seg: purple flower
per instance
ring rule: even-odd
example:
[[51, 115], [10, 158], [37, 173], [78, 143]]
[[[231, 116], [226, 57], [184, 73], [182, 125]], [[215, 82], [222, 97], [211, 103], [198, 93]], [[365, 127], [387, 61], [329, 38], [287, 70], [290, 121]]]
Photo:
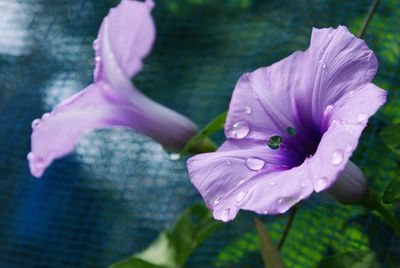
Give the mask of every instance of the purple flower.
[[155, 38], [155, 27], [150, 12], [154, 4], [151, 0], [144, 2], [123, 0], [116, 8], [110, 10], [109, 14], [104, 19], [97, 38], [93, 43], [93, 47], [96, 53], [95, 59], [94, 82], [82, 91], [72, 96], [58, 105], [51, 113], [44, 114], [41, 119], [37, 119], [32, 122], [33, 132], [31, 138], [31, 152], [27, 155], [31, 172], [35, 177], [40, 177], [46, 168], [54, 159], [62, 157], [70, 152], [79, 138], [85, 133], [94, 129], [109, 127], [126, 127], [140, 132], [152, 138], [167, 147], [180, 149], [197, 131], [196, 126], [187, 118], [151, 100], [139, 92], [131, 83], [130, 79], [141, 70], [143, 58], [149, 53]]
[[[386, 100], [386, 92], [370, 82], [377, 72], [377, 58], [364, 42], [350, 33], [346, 27], [340, 26], [335, 29], [313, 29], [310, 46], [305, 52], [296, 52], [277, 63], [243, 75], [237, 83], [231, 101], [225, 127], [226, 142], [215, 152], [197, 155], [188, 160], [188, 168], [191, 181], [204, 198], [208, 207], [214, 210], [214, 218], [225, 221], [232, 220], [240, 209], [250, 210], [260, 214], [278, 214], [286, 212], [294, 204], [307, 197], [313, 192], [319, 192], [329, 188], [345, 168], [369, 119]], [[358, 173], [350, 170], [345, 175]]]

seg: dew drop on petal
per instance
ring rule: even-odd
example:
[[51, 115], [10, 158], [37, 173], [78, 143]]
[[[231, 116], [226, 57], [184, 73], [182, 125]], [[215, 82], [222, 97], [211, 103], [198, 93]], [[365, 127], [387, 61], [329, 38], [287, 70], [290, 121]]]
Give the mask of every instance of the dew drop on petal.
[[259, 158], [255, 157], [251, 157], [247, 159], [246, 158], [245, 164], [250, 170], [255, 171], [261, 170], [264, 166], [265, 165], [265, 161]]
[[277, 209], [279, 213], [284, 213], [291, 205], [293, 201], [293, 198], [289, 197], [278, 198], [276, 205], [277, 203]]
[[338, 165], [342, 163], [343, 159], [343, 152], [340, 150], [338, 150], [333, 153], [331, 161], [333, 165], [337, 166]]
[[255, 99], [258, 99], [258, 95], [253, 91], [252, 90], [252, 94]]
[[227, 160], [225, 161], [228, 166], [231, 166], [232, 164], [231, 160]]
[[262, 214], [263, 213], [264, 214], [268, 214], [270, 212], [267, 210], [263, 210]]
[[238, 186], [239, 186], [246, 182], [246, 180], [244, 179], [242, 180], [240, 180], [238, 184]]
[[362, 113], [363, 114], [359, 114], [357, 117], [357, 121], [360, 123], [364, 123], [366, 122], [368, 118], [368, 114]]
[[227, 222], [229, 219], [229, 215], [230, 211], [231, 210], [227, 209], [223, 211], [221, 215], [221, 219], [223, 222]]
[[216, 199], [212, 201], [212, 204], [215, 206], [219, 204], [221, 202], [222, 198], [216, 198]]
[[27, 160], [32, 161], [34, 158], [34, 154], [31, 152], [30, 151], [27, 155]]
[[246, 106], [245, 109], [245, 113], [247, 114], [251, 114], [252, 112], [252, 110], [250, 106]]
[[322, 69], [326, 69], [327, 65], [325, 63], [323, 64], [322, 65]]
[[323, 178], [318, 179], [316, 182], [314, 187], [316, 192], [319, 192], [325, 189], [326, 189], [326, 188], [328, 184], [328, 179], [325, 177], [321, 177]]
[[269, 186], [275, 186], [276, 184], [276, 182], [275, 181], [271, 181], [267, 184], [269, 184]]
[[34, 129], [39, 125], [40, 121], [40, 119], [36, 119], [32, 121], [31, 125], [32, 129]]
[[332, 111], [334, 107], [333, 105], [328, 105], [325, 109], [323, 113], [325, 117], [329, 115]]
[[243, 192], [239, 192], [237, 196], [237, 200], [236, 198], [237, 203], [241, 202], [247, 194], [247, 192], [245, 191], [241, 191]]
[[351, 152], [353, 148], [354, 147], [350, 144], [346, 144], [345, 147], [345, 151], [347, 152]]
[[98, 39], [95, 39], [92, 44], [92, 48], [95, 50], [98, 50], [99, 48], [99, 43]]
[[95, 62], [98, 63], [101, 61], [101, 57], [100, 56], [96, 56], [95, 58]]
[[48, 113], [46, 113], [42, 115], [41, 119], [44, 120], [50, 117], [50, 114]]
[[236, 123], [229, 129], [228, 134], [229, 138], [242, 139], [246, 137], [249, 133], [250, 132], [250, 128], [248, 124], [246, 122], [240, 121]]

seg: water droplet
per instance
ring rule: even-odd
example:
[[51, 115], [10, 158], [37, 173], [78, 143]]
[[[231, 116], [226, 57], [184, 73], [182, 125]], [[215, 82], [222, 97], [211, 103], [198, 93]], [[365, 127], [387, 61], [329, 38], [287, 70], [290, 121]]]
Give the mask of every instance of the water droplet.
[[169, 156], [171, 160], [176, 160], [180, 159], [180, 154], [178, 153], [171, 153]]
[[269, 140], [267, 144], [271, 149], [275, 150], [279, 148], [283, 140], [283, 138], [279, 136], [275, 135], [277, 136], [272, 136]]
[[268, 214], [270, 212], [267, 210], [263, 210], [262, 214], [263, 213], [264, 214]]
[[246, 122], [240, 121], [236, 123], [235, 123], [228, 132], [229, 138], [242, 139], [246, 137], [249, 133], [250, 132], [250, 128]]
[[229, 215], [230, 211], [231, 210], [227, 209], [223, 211], [221, 215], [221, 219], [223, 222], [227, 222], [229, 219]]
[[326, 189], [326, 188], [328, 184], [328, 179], [325, 177], [321, 177], [323, 178], [318, 179], [316, 182], [314, 187], [316, 192], [319, 192], [325, 189]]
[[31, 152], [30, 151], [27, 155], [27, 160], [32, 161], [34, 158], [34, 154]]
[[284, 198], [279, 198], [277, 201], [277, 208], [278, 212], [283, 213], [287, 211], [287, 210], [291, 205], [293, 201], [293, 198], [289, 197], [282, 197]]
[[258, 99], [258, 95], [253, 91], [252, 90], [252, 94], [255, 99]]
[[250, 157], [245, 161], [245, 165], [251, 170], [256, 171], [260, 170], [264, 167], [265, 163], [265, 161], [259, 158], [255, 157]]
[[42, 115], [41, 120], [44, 120], [50, 117], [50, 114], [48, 113], [46, 113]]
[[346, 152], [351, 152], [353, 148], [354, 147], [350, 144], [346, 144], [345, 149]]
[[222, 198], [222, 197], [218, 198], [217, 198], [213, 201], [212, 202], [213, 205], [215, 206], [219, 204], [221, 202]]
[[247, 192], [245, 191], [241, 191], [243, 192], [239, 192], [238, 196], [237, 194], [237, 200], [236, 198], [237, 203], [241, 202], [247, 194]]
[[327, 66], [324, 62], [322, 65], [322, 69], [326, 69]]
[[247, 114], [251, 114], [252, 112], [252, 110], [250, 106], [246, 106], [245, 109], [245, 113]]
[[99, 43], [98, 39], [95, 39], [92, 44], [92, 48], [95, 50], [98, 50], [99, 48]]
[[232, 164], [231, 160], [227, 160], [225, 161], [228, 166], [231, 166]]
[[95, 62], [98, 63], [101, 61], [101, 57], [100, 56], [96, 56], [95, 58]]
[[39, 125], [40, 121], [40, 119], [36, 119], [32, 121], [31, 125], [32, 129], [34, 129]]
[[331, 161], [332, 161], [332, 164], [336, 166], [342, 163], [343, 159], [343, 152], [340, 150], [338, 150], [333, 153]]
[[305, 182], [301, 182], [300, 184], [301, 188], [305, 188], [306, 187], [306, 183]]
[[275, 186], [276, 184], [276, 182], [272, 181], [271, 180], [268, 184], [271, 186]]
[[323, 114], [324, 114], [325, 117], [329, 115], [332, 111], [334, 107], [333, 105], [328, 105], [325, 109]]
[[364, 123], [366, 122], [368, 118], [368, 114], [362, 113], [363, 114], [359, 114], [357, 117], [357, 121], [360, 123]]
[[246, 182], [246, 180], [244, 179], [242, 180], [240, 180], [238, 184], [238, 186], [239, 186]]

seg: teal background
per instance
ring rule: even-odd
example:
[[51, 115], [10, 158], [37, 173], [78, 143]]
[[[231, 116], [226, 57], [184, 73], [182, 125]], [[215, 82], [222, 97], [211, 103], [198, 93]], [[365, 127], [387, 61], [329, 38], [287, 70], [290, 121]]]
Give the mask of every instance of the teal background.
[[[72, 154], [54, 162], [40, 180], [30, 176], [26, 159], [30, 144], [31, 121], [52, 108], [59, 102], [88, 85], [92, 80], [94, 54], [91, 47], [102, 19], [118, 1], [76, 0], [61, 1], [49, 0], [0, 0], [0, 267], [103, 267], [146, 247], [162, 229], [171, 225], [182, 210], [190, 204], [201, 201], [188, 179], [184, 160], [173, 161], [159, 144], [135, 132], [118, 129], [98, 130], [87, 135], [81, 140]], [[346, 1], [329, 0], [287, 1], [235, 0], [223, 1], [201, 0], [158, 0], [154, 13], [157, 29], [157, 39], [151, 55], [146, 59], [143, 71], [134, 79], [134, 83], [148, 96], [188, 116], [201, 127], [227, 108], [234, 85], [242, 73], [271, 64], [308, 45], [312, 27], [348, 26], [353, 33], [357, 33], [371, 2], [366, 0]], [[282, 253], [288, 267], [315, 267], [321, 258], [336, 252], [370, 249], [376, 252], [384, 267], [400, 267], [400, 244], [388, 227], [375, 216], [359, 208], [339, 206], [327, 195], [319, 193], [301, 204], [297, 217]], [[399, 161], [383, 144], [377, 134], [388, 124], [400, 121], [399, 105], [400, 63], [400, 1], [383, 0], [365, 35], [366, 42], [376, 53], [380, 64], [375, 83], [389, 91], [389, 102], [370, 122], [353, 159], [365, 172], [371, 185], [381, 190], [388, 179], [398, 175]], [[187, 267], [263, 267], [251, 213], [241, 212], [238, 218], [207, 239], [189, 260]], [[263, 217], [273, 238], [278, 240], [288, 216]], [[222, 134], [215, 138], [222, 142]]]

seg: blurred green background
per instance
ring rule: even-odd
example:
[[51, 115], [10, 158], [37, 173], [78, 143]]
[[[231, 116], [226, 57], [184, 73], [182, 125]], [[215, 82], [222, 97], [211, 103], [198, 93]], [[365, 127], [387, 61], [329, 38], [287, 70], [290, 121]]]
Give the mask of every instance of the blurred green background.
[[[88, 134], [81, 140], [72, 154], [53, 163], [42, 179], [36, 180], [29, 174], [26, 156], [30, 145], [31, 121], [52, 108], [60, 101], [82, 89], [91, 82], [94, 56], [91, 46], [103, 17], [120, 1], [72, 0], [0, 0], [0, 260], [0, 267], [102, 267], [143, 249], [189, 205], [201, 201], [188, 179], [184, 159], [175, 161], [154, 141], [128, 130], [101, 130]], [[339, 0], [282, 1], [240, 0], [219, 1], [205, 0], [159, 0], [153, 12], [157, 29], [157, 39], [151, 55], [146, 59], [143, 71], [134, 79], [134, 83], [148, 96], [190, 117], [201, 127], [227, 108], [234, 85], [241, 74], [273, 63], [298, 50], [304, 50], [308, 45], [312, 27], [335, 27], [340, 24], [357, 33], [372, 1], [362, 0], [351, 1]], [[385, 224], [372, 214], [358, 208], [340, 206], [326, 194], [318, 194], [301, 204], [293, 227], [282, 253], [288, 267], [315, 267], [322, 257], [338, 252], [367, 249], [374, 250], [384, 267], [400, 267], [400, 242]], [[377, 135], [385, 125], [400, 121], [400, 0], [382, 0], [364, 38], [379, 58], [379, 70], [374, 82], [389, 92], [389, 103], [372, 119], [363, 135], [361, 144], [352, 159], [363, 169], [373, 187], [381, 189], [389, 178], [399, 175], [399, 160], [383, 143]], [[252, 213], [241, 212], [236, 220], [227, 224], [203, 243], [189, 260], [186, 267], [263, 267]], [[263, 217], [273, 238], [278, 241], [288, 216]], [[222, 134], [216, 139], [222, 141]]]

